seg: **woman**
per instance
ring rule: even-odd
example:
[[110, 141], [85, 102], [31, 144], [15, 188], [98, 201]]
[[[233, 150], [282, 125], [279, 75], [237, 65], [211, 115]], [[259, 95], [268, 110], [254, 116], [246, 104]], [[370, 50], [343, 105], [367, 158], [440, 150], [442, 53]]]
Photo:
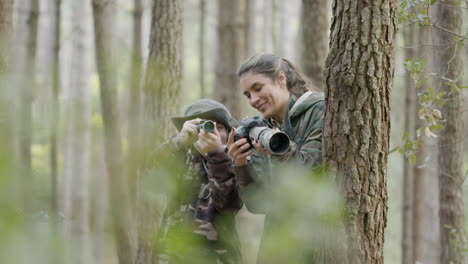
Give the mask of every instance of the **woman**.
[[[324, 98], [322, 93], [314, 91], [308, 80], [300, 70], [288, 60], [269, 54], [260, 54], [249, 58], [239, 67], [238, 74], [241, 88], [250, 105], [258, 111], [269, 126], [287, 133], [291, 140], [290, 147], [285, 154], [275, 155], [265, 150], [259, 143], [252, 139], [252, 143], [257, 151], [253, 150], [245, 138], [234, 141], [234, 133], [229, 134], [228, 151], [233, 160], [239, 190], [246, 206], [252, 213], [266, 213], [265, 233], [262, 240], [258, 263], [342, 263], [340, 257], [335, 257], [337, 249], [342, 249], [332, 233], [339, 229], [340, 220], [326, 217], [340, 214], [340, 200], [334, 192], [324, 192], [332, 198], [325, 201], [316, 195], [335, 186], [317, 173], [311, 177], [311, 168], [316, 168], [321, 162], [322, 133], [324, 110]], [[267, 159], [271, 159], [274, 174], [269, 172], [270, 165]], [[296, 166], [298, 162], [301, 166]]]
[[[270, 156], [274, 161], [281, 162], [295, 160], [310, 168], [318, 166], [321, 161], [322, 129], [323, 125], [324, 105], [323, 93], [314, 91], [307, 78], [296, 66], [287, 60], [270, 54], [260, 54], [250, 58], [241, 65], [237, 73], [243, 93], [253, 108], [257, 109], [269, 125], [273, 128], [277, 128], [287, 133], [291, 140], [290, 149], [284, 154], [279, 156], [275, 155]], [[249, 177], [253, 175], [246, 175], [244, 166], [248, 165], [248, 157], [253, 154], [252, 150], [246, 151], [250, 147], [246, 138], [234, 142], [232, 132], [228, 144], [229, 152], [240, 175], [240, 183], [247, 184], [253, 180], [241, 176]], [[257, 142], [253, 141], [253, 144], [258, 151], [271, 155]]]

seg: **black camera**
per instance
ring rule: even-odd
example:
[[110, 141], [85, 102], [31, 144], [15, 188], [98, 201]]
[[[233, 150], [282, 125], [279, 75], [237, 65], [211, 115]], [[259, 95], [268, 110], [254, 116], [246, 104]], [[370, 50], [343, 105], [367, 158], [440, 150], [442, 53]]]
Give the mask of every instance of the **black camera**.
[[242, 138], [246, 138], [252, 149], [253, 147], [251, 138], [255, 139], [266, 149], [274, 154], [281, 155], [287, 152], [289, 148], [290, 144], [290, 140], [287, 134], [281, 131], [272, 129], [268, 127], [265, 121], [260, 117], [245, 117], [241, 122], [240, 126], [236, 128], [234, 137], [235, 141], [236, 141]]
[[207, 132], [214, 133], [215, 123], [213, 121], [207, 120], [201, 120], [196, 126], [198, 132], [202, 129]]

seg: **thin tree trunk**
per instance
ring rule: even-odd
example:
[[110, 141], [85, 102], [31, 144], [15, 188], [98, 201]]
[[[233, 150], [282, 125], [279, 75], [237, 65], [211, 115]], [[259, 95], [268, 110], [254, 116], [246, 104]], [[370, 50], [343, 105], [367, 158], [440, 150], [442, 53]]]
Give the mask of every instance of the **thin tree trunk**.
[[[13, 129], [14, 125], [13, 120], [13, 111], [12, 96], [9, 91], [7, 83], [9, 83], [11, 70], [11, 65], [12, 59], [10, 55], [13, 36], [13, 0], [0, 0], [0, 120], [2, 120], [0, 123], [0, 174], [3, 182], [7, 182], [6, 180], [13, 179], [13, 160], [14, 146], [12, 142], [13, 136]], [[0, 199], [8, 195], [2, 190], [5, 190], [11, 186], [4, 186], [1, 191]]]
[[[462, 147], [463, 137], [463, 119], [459, 117], [462, 112], [463, 99], [462, 94], [459, 90], [454, 90], [445, 78], [452, 80], [454, 84], [460, 85], [463, 72], [463, 65], [461, 59], [461, 49], [456, 45], [456, 37], [444, 31], [439, 30], [435, 32], [440, 43], [449, 44], [450, 46], [442, 46], [438, 49], [437, 58], [437, 64], [439, 67], [439, 73], [441, 78], [438, 84], [441, 90], [447, 92], [447, 99], [441, 110], [443, 118], [445, 119], [445, 128], [440, 132], [439, 147], [439, 158], [440, 208], [441, 254], [441, 263], [464, 263], [464, 254], [459, 244], [464, 242], [464, 220], [463, 187], [462, 159], [463, 155]], [[454, 8], [456, 1], [450, 0], [438, 5], [438, 9], [436, 23], [439, 27], [458, 33], [462, 33], [462, 12], [460, 8]], [[461, 236], [459, 238], [452, 236], [456, 234]]]
[[72, 263], [92, 263], [90, 241], [90, 193], [89, 189], [90, 173], [90, 141], [91, 95], [88, 81], [90, 76], [89, 53], [89, 20], [88, 11], [89, 5], [85, 5], [80, 1], [73, 1], [71, 4], [72, 12], [71, 22], [72, 20], [70, 71], [71, 71], [70, 80], [66, 93], [67, 98], [66, 107], [67, 114], [66, 118], [67, 122], [66, 126], [64, 168], [64, 220], [65, 244], [65, 258]]
[[100, 93], [103, 119], [104, 123], [105, 157], [107, 170], [110, 180], [111, 186], [110, 191], [111, 211], [114, 228], [117, 241], [117, 250], [120, 264], [131, 263], [134, 259], [133, 248], [129, 235], [130, 231], [129, 225], [130, 221], [130, 206], [128, 184], [123, 168], [122, 149], [117, 102], [117, 85], [114, 56], [116, 56], [115, 52], [114, 43], [115, 43], [113, 26], [115, 22], [114, 16], [115, 12], [115, 1], [109, 0], [92, 0], [93, 9], [95, 40], [97, 67], [99, 75], [100, 85]]
[[269, 23], [267, 24], [270, 26], [271, 38], [272, 50], [273, 54], [279, 54], [280, 52], [279, 37], [279, 31], [278, 27], [279, 25], [278, 2], [275, 0], [269, 0], [271, 1], [270, 6], [271, 11], [270, 15], [271, 19]]
[[13, 29], [13, 10], [14, 0], [0, 0], [0, 60], [0, 72], [5, 72], [9, 63], [10, 56], [10, 52], [9, 52], [12, 39]]
[[[280, 56], [287, 58], [294, 61], [296, 60], [296, 56], [295, 52], [296, 48], [296, 33], [292, 28], [292, 24], [294, 19], [297, 15], [299, 9], [297, 6], [299, 1], [295, 0], [293, 1], [282, 1], [279, 3], [281, 12], [280, 13], [280, 28], [279, 32], [280, 36], [279, 38], [280, 42]], [[329, 37], [325, 32], [327, 38]]]
[[[424, 249], [425, 239], [424, 235], [425, 205], [427, 189], [427, 183], [428, 171], [427, 167], [428, 145], [427, 146], [428, 138], [423, 134], [419, 139], [419, 146], [416, 155], [416, 163], [413, 167], [413, 175], [412, 192], [413, 214], [412, 218], [413, 246], [413, 259], [411, 263], [422, 262], [425, 255]], [[412, 31], [413, 37], [413, 45], [420, 46], [413, 53], [413, 59], [419, 60], [428, 56], [428, 50], [424, 45], [428, 43], [428, 32], [427, 28], [418, 28], [416, 32]], [[413, 89], [413, 95], [416, 99], [418, 93], [419, 94], [423, 93], [428, 87], [431, 87], [429, 79], [423, 86], [418, 89]], [[426, 126], [426, 121], [417, 118], [417, 108], [416, 111], [410, 112], [416, 119], [416, 129]], [[430, 65], [425, 66], [430, 70]], [[415, 83], [412, 87], [416, 87]]]
[[252, 55], [255, 49], [255, 37], [256, 19], [255, 12], [256, 4], [257, 0], [246, 0], [245, 21], [245, 25], [246, 30], [245, 31], [245, 36], [246, 54], [249, 58]]
[[273, 53], [274, 50], [273, 33], [272, 29], [275, 27], [271, 26], [274, 24], [274, 20], [272, 10], [273, 10], [272, 6], [274, 0], [261, 0], [259, 4], [258, 10], [261, 10], [262, 14], [262, 24], [261, 24], [263, 28], [261, 29], [262, 35], [261, 44], [262, 42], [262, 48], [263, 52], [269, 52]]
[[328, 16], [328, 0], [302, 0], [301, 29], [302, 42], [301, 49], [302, 61], [304, 72], [311, 80], [317, 88], [322, 88], [323, 86], [322, 74], [328, 48], [327, 44], [328, 38], [329, 19]]
[[244, 40], [245, 32], [245, 23], [244, 19], [245, 1], [239, 0], [222, 0], [219, 2], [218, 15], [218, 37], [219, 35], [217, 54], [216, 79], [214, 89], [214, 96], [216, 100], [224, 104], [230, 111], [233, 116], [238, 119], [242, 117], [242, 113], [241, 94], [238, 88], [238, 82], [236, 74], [237, 68], [245, 58], [246, 53]]
[[206, 24], [206, 0], [200, 0], [200, 7], [199, 11], [200, 19], [199, 45], [199, 68], [200, 94], [200, 98], [205, 98], [206, 96], [206, 92], [205, 63], [205, 46]]
[[388, 0], [368, 2], [369, 1], [335, 0], [333, 4], [333, 15], [330, 38], [330, 50], [326, 63], [325, 73], [326, 89], [326, 105], [324, 121], [324, 160], [333, 168], [337, 169], [338, 177], [346, 199], [348, 242], [348, 263], [383, 263], [384, 231], [387, 221], [387, 162], [390, 127], [390, 92], [393, 84], [394, 68], [394, 58], [393, 49], [395, 34], [397, 28], [396, 13], [396, 1]]
[[[132, 67], [130, 71], [130, 95], [128, 113], [128, 125], [127, 132], [129, 144], [126, 161], [128, 162], [127, 175], [129, 182], [130, 201], [133, 206], [132, 210], [137, 217], [138, 213], [136, 203], [137, 203], [138, 170], [143, 156], [142, 143], [143, 128], [142, 127], [141, 86], [143, 64], [142, 45], [142, 18], [144, 10], [142, 0], [135, 0], [134, 3], [133, 17], [132, 58]], [[137, 236], [137, 228], [138, 220], [134, 219], [131, 229], [136, 234], [132, 234], [133, 237]]]
[[61, 34], [60, 30], [61, 16], [61, 0], [54, 0], [52, 7], [52, 18], [51, 22], [54, 39], [53, 45], [52, 72], [53, 77], [52, 106], [52, 120], [50, 136], [50, 156], [51, 178], [50, 186], [51, 188], [51, 210], [53, 215], [57, 217], [58, 209], [58, 179], [57, 175], [58, 157], [58, 138], [57, 136], [59, 128], [60, 108], [59, 96], [60, 90], [60, 71], [59, 56], [61, 47], [60, 42]]
[[[402, 233], [402, 264], [410, 264], [414, 263], [413, 258], [413, 225], [413, 190], [414, 166], [408, 158], [403, 159], [404, 166], [403, 185], [403, 211], [402, 226], [403, 224]], [[405, 78], [406, 93], [405, 98], [405, 113], [410, 113], [405, 115], [405, 121], [404, 130], [407, 134], [410, 141], [414, 141], [416, 137], [416, 115], [412, 114], [411, 113], [416, 113], [417, 109], [416, 104], [416, 93], [414, 86], [414, 82], [407, 70]], [[414, 39], [415, 33], [415, 24], [414, 26], [406, 28], [404, 32], [405, 56], [405, 61], [409, 59], [414, 59], [414, 49], [407, 47], [412, 47], [415, 43]]]
[[32, 133], [32, 106], [34, 98], [35, 86], [35, 66], [37, 50], [37, 41], [38, 23], [40, 7], [38, 0], [30, 0], [29, 9], [27, 17], [27, 29], [26, 42], [27, 46], [25, 60], [23, 63], [26, 78], [21, 78], [21, 82], [20, 91], [21, 89], [19, 106], [20, 110], [19, 125], [19, 165], [19, 173], [22, 178], [23, 194], [23, 204], [26, 215], [32, 214], [32, 211], [30, 197], [33, 188], [32, 159], [31, 155]]

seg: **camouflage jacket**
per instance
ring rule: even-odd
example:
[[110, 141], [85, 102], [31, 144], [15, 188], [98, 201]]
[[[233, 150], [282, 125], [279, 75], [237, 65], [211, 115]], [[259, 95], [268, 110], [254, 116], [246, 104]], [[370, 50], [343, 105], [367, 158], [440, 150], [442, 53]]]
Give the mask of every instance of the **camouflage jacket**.
[[170, 159], [179, 160], [180, 165], [186, 166], [175, 175], [171, 175], [176, 178], [171, 180], [175, 183], [173, 193], [169, 194], [168, 205], [162, 220], [162, 226], [158, 241], [162, 247], [162, 252], [159, 257], [162, 263], [241, 263], [240, 246], [235, 227], [235, 214], [243, 205], [238, 194], [231, 160], [225, 151], [210, 152], [205, 157], [195, 154], [193, 149], [180, 148], [174, 138], [161, 146], [158, 152], [170, 156]]
[[260, 153], [254, 153], [251, 157], [251, 161], [248, 165], [235, 167], [236, 178], [238, 183], [241, 187], [241, 196], [247, 207], [252, 212], [265, 213], [265, 210], [261, 204], [265, 197], [265, 192], [271, 183], [270, 175], [269, 171], [270, 167], [270, 159], [277, 165], [285, 162], [296, 161], [310, 168], [318, 166], [321, 162], [322, 134], [324, 110], [324, 98], [322, 93], [314, 92], [309, 92], [298, 98], [293, 95], [291, 95], [286, 119], [281, 124], [270, 118], [266, 120], [270, 127], [276, 127], [287, 133], [291, 140], [291, 144], [288, 152], [280, 156], [271, 155], [267, 156]]

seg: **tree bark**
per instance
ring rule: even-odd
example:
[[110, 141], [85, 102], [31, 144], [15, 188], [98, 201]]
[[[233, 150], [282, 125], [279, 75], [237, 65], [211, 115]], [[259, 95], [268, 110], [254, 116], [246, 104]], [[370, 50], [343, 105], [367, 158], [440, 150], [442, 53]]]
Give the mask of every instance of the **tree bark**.
[[63, 193], [64, 211], [65, 253], [65, 258], [72, 263], [92, 263], [90, 240], [90, 167], [90, 153], [91, 129], [90, 125], [91, 115], [91, 97], [89, 85], [90, 69], [89, 44], [90, 34], [88, 10], [89, 6], [80, 1], [73, 1], [71, 5], [72, 11], [71, 21], [73, 30], [71, 34], [71, 42], [70, 69], [72, 73], [66, 91], [66, 124], [65, 141]]
[[396, 1], [386, 0], [369, 2], [367, 1], [335, 0], [333, 4], [333, 15], [330, 38], [330, 51], [327, 58], [325, 71], [326, 91], [326, 107], [324, 121], [324, 161], [338, 171], [338, 179], [346, 199], [347, 226], [349, 247], [348, 256], [349, 263], [383, 263], [384, 228], [387, 222], [387, 162], [390, 127], [390, 92], [393, 84], [394, 68], [394, 58], [393, 49], [396, 27]]
[[19, 107], [20, 111], [18, 136], [19, 140], [18, 146], [19, 160], [19, 174], [22, 178], [23, 194], [23, 204], [26, 215], [32, 214], [30, 198], [33, 186], [32, 159], [31, 155], [32, 133], [32, 109], [34, 97], [35, 75], [35, 68], [37, 49], [38, 21], [40, 8], [38, 0], [30, 0], [26, 24], [27, 24], [26, 43], [27, 46], [25, 59], [23, 63], [24, 67], [24, 71], [26, 78], [21, 78], [20, 83], [20, 90]]
[[[300, 9], [302, 13], [302, 8], [297, 7], [301, 1], [296, 0], [292, 1], [281, 1], [280, 4], [280, 22], [281, 20], [279, 33], [280, 35], [280, 53], [279, 55], [292, 61], [296, 61], [296, 56], [295, 52], [297, 48], [297, 32], [294, 30], [292, 30], [293, 21], [298, 15]], [[327, 40], [328, 36], [325, 32]], [[328, 31], [328, 27], [326, 30]], [[327, 45], [327, 43], [324, 44]]]
[[199, 68], [200, 94], [200, 98], [205, 98], [206, 96], [206, 92], [205, 63], [205, 46], [206, 24], [206, 0], [200, 0], [200, 5], [199, 9], [200, 21], [199, 44]]
[[219, 38], [218, 42], [215, 84], [214, 91], [214, 98], [226, 106], [230, 111], [234, 118], [238, 119], [242, 117], [241, 93], [239, 91], [236, 73], [237, 69], [245, 58], [246, 54], [244, 39], [245, 33], [245, 17], [244, 13], [245, 7], [245, 1], [239, 0], [220, 0], [218, 8], [218, 34]]
[[[182, 50], [182, 0], [154, 0], [152, 12], [151, 33], [149, 47], [150, 51], [148, 61], [143, 92], [143, 116], [145, 123], [143, 138], [144, 152], [146, 158], [151, 154], [174, 129], [169, 117], [177, 114], [177, 105], [181, 88]], [[161, 215], [162, 208], [148, 203], [140, 192], [139, 199], [139, 241], [136, 263], [152, 263], [156, 261], [153, 251], [154, 245], [153, 236], [160, 220], [154, 218]]]
[[60, 73], [59, 56], [61, 47], [60, 43], [61, 35], [60, 27], [61, 21], [61, 0], [54, 0], [52, 7], [52, 18], [51, 23], [52, 29], [52, 33], [54, 37], [53, 43], [52, 73], [53, 77], [52, 106], [52, 112], [50, 138], [50, 156], [51, 178], [50, 186], [51, 188], [51, 210], [53, 215], [57, 217], [58, 209], [58, 172], [57, 174], [58, 166], [58, 137], [60, 113], [59, 97], [60, 89]]
[[0, 59], [0, 72], [5, 72], [9, 63], [10, 56], [9, 47], [11, 45], [13, 29], [13, 8], [14, 0], [0, 0]]
[[323, 88], [323, 83], [322, 74], [328, 48], [327, 44], [328, 40], [329, 19], [328, 16], [328, 0], [302, 0], [301, 29], [301, 35], [302, 39], [301, 52], [302, 63], [304, 72], [311, 80], [315, 87], [319, 88]]
[[131, 243], [130, 234], [131, 230], [130, 225], [130, 206], [128, 186], [129, 182], [126, 178], [123, 170], [123, 166], [121, 136], [117, 103], [117, 85], [114, 56], [116, 56], [114, 44], [116, 42], [113, 27], [115, 23], [115, 1], [109, 0], [92, 0], [93, 11], [97, 68], [99, 73], [100, 89], [101, 107], [104, 124], [105, 156], [107, 170], [110, 180], [110, 191], [111, 211], [113, 224], [117, 241], [117, 250], [120, 264], [132, 263], [134, 259], [134, 248]]
[[[402, 243], [402, 264], [414, 264], [413, 254], [413, 192], [414, 166], [408, 158], [404, 158], [403, 163], [404, 168], [403, 183], [403, 194]], [[406, 71], [405, 80], [406, 91], [405, 100], [405, 112], [410, 114], [405, 114], [405, 121], [404, 130], [408, 135], [408, 139], [412, 141], [416, 140], [416, 115], [411, 113], [417, 113], [416, 98], [416, 93], [414, 87], [414, 82], [410, 74], [410, 72]], [[407, 27], [403, 33], [405, 50], [404, 54], [405, 58], [405, 61], [409, 59], [415, 59], [415, 48], [408, 48], [415, 46], [415, 25]]]
[[[150, 50], [144, 88], [144, 113], [147, 132], [145, 139], [154, 142], [160, 141], [169, 135], [173, 130], [173, 126], [168, 117], [176, 114], [178, 110], [176, 106], [178, 101], [181, 87], [182, 49], [182, 6], [180, 0], [173, 1], [165, 0], [154, 0], [150, 42], [149, 46]], [[159, 131], [156, 135], [154, 131]], [[155, 144], [149, 144], [151, 147]], [[147, 142], [144, 143], [148, 146]]]
[[[437, 64], [439, 68], [440, 79], [438, 85], [441, 91], [447, 92], [446, 101], [441, 110], [445, 123], [445, 128], [441, 131], [439, 141], [439, 159], [440, 205], [441, 257], [441, 263], [464, 263], [464, 254], [459, 246], [464, 242], [464, 220], [463, 187], [462, 159], [463, 155], [462, 147], [463, 137], [463, 119], [459, 117], [462, 112], [463, 99], [461, 91], [453, 88], [445, 78], [452, 80], [454, 84], [461, 85], [461, 79], [463, 72], [463, 65], [461, 59], [461, 50], [456, 44], [456, 37], [444, 31], [435, 29], [437, 38], [441, 44], [448, 44], [449, 46], [441, 46], [437, 51]], [[436, 25], [442, 28], [458, 33], [462, 33], [462, 12], [460, 8], [454, 8], [456, 1], [450, 0], [438, 5]], [[462, 238], [457, 238], [452, 235], [458, 234]], [[456, 242], [450, 241], [456, 239]]]
[[[128, 112], [128, 122], [127, 133], [129, 145], [126, 158], [128, 166], [126, 171], [129, 182], [130, 202], [133, 208], [129, 208], [134, 212], [134, 215], [138, 216], [137, 205], [136, 207], [138, 188], [138, 172], [143, 156], [142, 134], [143, 135], [141, 98], [142, 89], [141, 89], [143, 66], [142, 43], [142, 21], [144, 9], [143, 8], [143, 0], [134, 0], [133, 20], [132, 53], [132, 67], [130, 70], [130, 74]], [[137, 226], [138, 221], [136, 219], [130, 224]], [[137, 228], [131, 227], [132, 231], [137, 232]]]
[[[0, 173], [2, 180], [7, 183], [7, 180], [13, 179], [14, 174], [13, 157], [12, 153], [14, 153], [13, 137], [14, 119], [13, 97], [9, 91], [7, 83], [9, 83], [11, 70], [11, 65], [12, 59], [10, 55], [13, 36], [13, 0], [0, 0], [0, 120], [2, 120], [0, 123]], [[6, 201], [6, 198], [10, 198], [5, 190], [6, 190], [12, 186], [5, 185], [1, 190], [0, 199]], [[0, 217], [4, 217], [3, 213]]]

